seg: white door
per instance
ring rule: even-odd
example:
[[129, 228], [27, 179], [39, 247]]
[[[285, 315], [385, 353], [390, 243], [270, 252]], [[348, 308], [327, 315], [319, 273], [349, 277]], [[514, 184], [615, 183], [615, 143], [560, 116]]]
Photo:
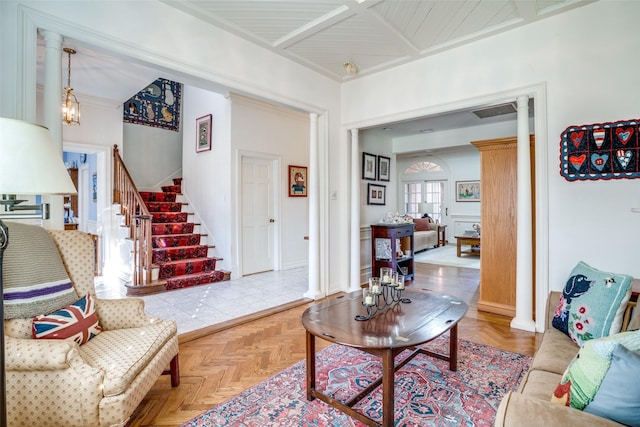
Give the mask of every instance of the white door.
[[243, 157], [241, 165], [242, 171], [241, 195], [242, 205], [242, 272], [245, 275], [274, 270], [274, 230], [275, 226], [274, 209], [274, 160], [249, 157]]

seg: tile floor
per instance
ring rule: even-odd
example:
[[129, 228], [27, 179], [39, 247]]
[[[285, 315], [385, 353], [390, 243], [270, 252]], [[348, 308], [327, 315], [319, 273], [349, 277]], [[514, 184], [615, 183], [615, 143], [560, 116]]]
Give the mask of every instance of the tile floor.
[[[252, 275], [232, 280], [140, 297], [145, 300], [145, 310], [149, 315], [178, 321], [178, 334], [181, 334], [297, 300], [302, 299], [304, 294], [308, 289], [308, 268], [305, 267], [282, 271], [275, 271]], [[96, 280], [96, 293], [99, 298], [119, 298], [126, 297], [126, 289], [119, 279], [111, 280], [99, 276]]]

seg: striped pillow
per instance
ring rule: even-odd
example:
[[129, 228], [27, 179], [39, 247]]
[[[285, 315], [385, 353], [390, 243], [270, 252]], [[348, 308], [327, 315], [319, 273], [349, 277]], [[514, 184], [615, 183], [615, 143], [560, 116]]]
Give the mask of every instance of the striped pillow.
[[3, 278], [4, 319], [31, 318], [40, 314], [52, 312], [76, 301], [78, 297], [69, 278], [55, 243], [47, 231], [42, 227], [11, 222], [6, 222], [9, 230], [9, 243], [4, 253]]
[[56, 339], [69, 339], [81, 345], [100, 333], [102, 329], [99, 325], [99, 320], [95, 311], [95, 302], [89, 293], [83, 298], [64, 308], [48, 315], [37, 316], [33, 318], [32, 330], [33, 338]]

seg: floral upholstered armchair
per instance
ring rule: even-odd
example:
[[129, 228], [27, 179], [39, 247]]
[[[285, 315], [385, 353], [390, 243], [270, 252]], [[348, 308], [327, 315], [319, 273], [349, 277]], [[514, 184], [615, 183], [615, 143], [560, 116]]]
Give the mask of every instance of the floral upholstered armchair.
[[94, 243], [87, 234], [77, 231], [47, 231], [40, 227], [8, 222], [10, 243], [5, 252], [3, 272], [5, 311], [5, 354], [7, 417], [9, 426], [124, 426], [133, 412], [162, 373], [171, 373], [171, 386], [179, 386], [178, 343], [176, 322], [148, 317], [144, 312], [144, 302], [140, 299], [96, 299], [94, 284]]

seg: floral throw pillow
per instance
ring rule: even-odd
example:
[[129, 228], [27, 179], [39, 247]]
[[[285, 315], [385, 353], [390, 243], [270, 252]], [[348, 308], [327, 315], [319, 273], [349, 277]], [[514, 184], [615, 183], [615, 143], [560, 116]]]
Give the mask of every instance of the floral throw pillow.
[[552, 321], [552, 326], [566, 334], [577, 344], [581, 345], [590, 339], [603, 337], [619, 332], [621, 328], [624, 312], [631, 293], [631, 285], [632, 277], [628, 275], [605, 272], [594, 268], [583, 262], [579, 262], [572, 272], [563, 290]]

